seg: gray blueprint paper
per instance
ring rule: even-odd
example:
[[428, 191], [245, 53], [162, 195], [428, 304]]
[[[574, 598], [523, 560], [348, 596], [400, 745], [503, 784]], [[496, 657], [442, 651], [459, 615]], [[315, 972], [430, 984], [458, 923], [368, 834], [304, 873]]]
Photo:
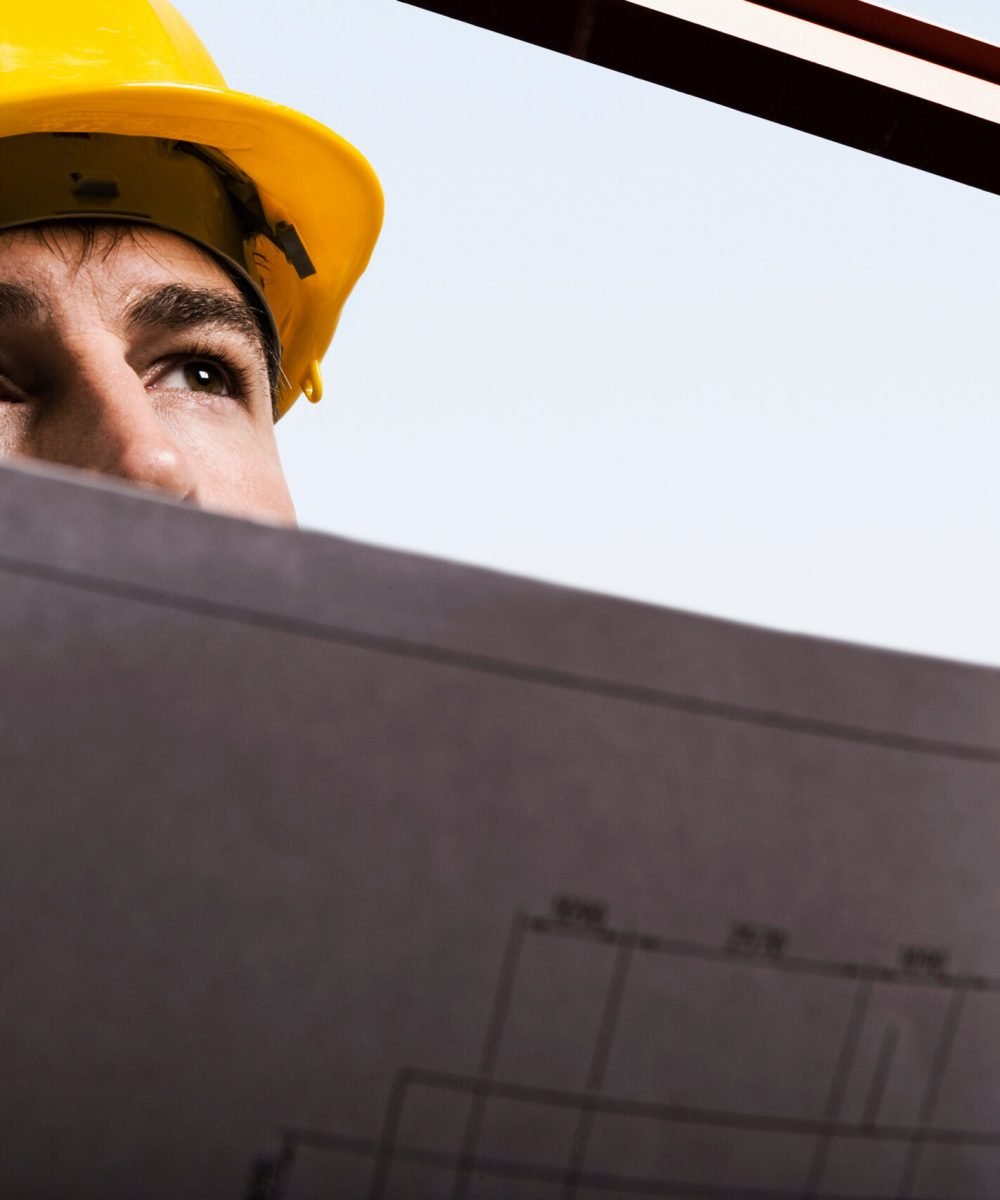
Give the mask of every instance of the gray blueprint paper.
[[1000, 672], [747, 628], [329, 538], [233, 521], [57, 474], [2, 468], [0, 492], [0, 1197], [21, 1200], [487, 1200], [622, 1200], [626, 1197], [983, 1200], [1000, 1194]]

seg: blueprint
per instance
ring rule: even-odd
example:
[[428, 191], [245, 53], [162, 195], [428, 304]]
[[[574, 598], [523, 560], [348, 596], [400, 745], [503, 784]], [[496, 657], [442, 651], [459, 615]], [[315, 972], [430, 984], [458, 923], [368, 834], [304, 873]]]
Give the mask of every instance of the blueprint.
[[29, 1200], [619, 1200], [639, 1196], [700, 1200], [991, 1200], [1000, 1194], [1000, 672], [756, 629], [321, 536], [232, 520], [63, 473], [4, 466], [0, 482], [0, 1196]]

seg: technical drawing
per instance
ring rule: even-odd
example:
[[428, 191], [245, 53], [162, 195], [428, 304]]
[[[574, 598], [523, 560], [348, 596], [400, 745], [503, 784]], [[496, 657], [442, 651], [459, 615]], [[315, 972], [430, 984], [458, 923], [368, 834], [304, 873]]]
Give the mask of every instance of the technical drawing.
[[[1000, 1113], [995, 1129], [970, 1128], [968, 1113], [988, 1111], [1000, 1056], [1000, 979], [949, 973], [946, 950], [904, 946], [894, 967], [791, 956], [786, 930], [737, 920], [719, 945], [673, 939], [608, 925], [604, 905], [558, 897], [549, 916], [516, 914], [510, 926], [477, 1070], [466, 1075], [414, 1066], [399, 1070], [387, 1098], [381, 1130], [363, 1139], [307, 1129], [285, 1129], [279, 1154], [255, 1162], [246, 1200], [297, 1200], [296, 1177], [305, 1156], [327, 1157], [333, 1172], [325, 1195], [337, 1196], [335, 1161], [364, 1162], [367, 1200], [470, 1200], [511, 1195], [559, 1200], [617, 1200], [631, 1195], [690, 1200], [978, 1200], [997, 1196], [1000, 1183]], [[544, 970], [559, 954], [563, 995], [575, 984], [573, 961], [591, 987], [572, 1012]], [[768, 1069], [785, 1052], [797, 1070]]]

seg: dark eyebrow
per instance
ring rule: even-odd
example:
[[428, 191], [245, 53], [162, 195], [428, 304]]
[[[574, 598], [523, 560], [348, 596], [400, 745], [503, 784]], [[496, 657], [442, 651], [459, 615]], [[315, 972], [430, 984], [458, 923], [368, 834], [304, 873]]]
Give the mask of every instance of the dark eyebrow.
[[243, 298], [231, 295], [225, 291], [179, 284], [168, 284], [145, 293], [131, 304], [126, 313], [128, 326], [159, 326], [172, 330], [181, 331], [201, 326], [212, 326], [229, 330], [253, 342], [266, 355], [259, 324], [251, 308]]
[[26, 322], [36, 320], [45, 312], [45, 306], [38, 294], [23, 285], [7, 282], [0, 282], [0, 322]]
[[131, 303], [126, 313], [127, 324], [132, 327], [159, 327], [179, 331], [208, 327], [220, 328], [231, 331], [250, 342], [261, 352], [268, 378], [273, 420], [278, 420], [278, 385], [281, 351], [276, 334], [265, 331], [262, 320], [245, 297], [232, 295], [220, 289], [194, 287], [182, 284], [169, 284], [146, 292]]

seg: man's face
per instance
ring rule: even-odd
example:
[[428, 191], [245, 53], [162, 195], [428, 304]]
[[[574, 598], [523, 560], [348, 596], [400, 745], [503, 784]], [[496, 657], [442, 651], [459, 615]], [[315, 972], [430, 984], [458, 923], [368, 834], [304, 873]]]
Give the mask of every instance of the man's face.
[[205, 507], [237, 515], [294, 522], [294, 511], [276, 451], [266, 356], [252, 313], [233, 281], [210, 256], [182, 238], [157, 229], [137, 227], [117, 238], [99, 227], [93, 245], [87, 248], [80, 230], [69, 225], [46, 228], [44, 236], [26, 229], [0, 233], [0, 455], [20, 455], [108, 474]]

